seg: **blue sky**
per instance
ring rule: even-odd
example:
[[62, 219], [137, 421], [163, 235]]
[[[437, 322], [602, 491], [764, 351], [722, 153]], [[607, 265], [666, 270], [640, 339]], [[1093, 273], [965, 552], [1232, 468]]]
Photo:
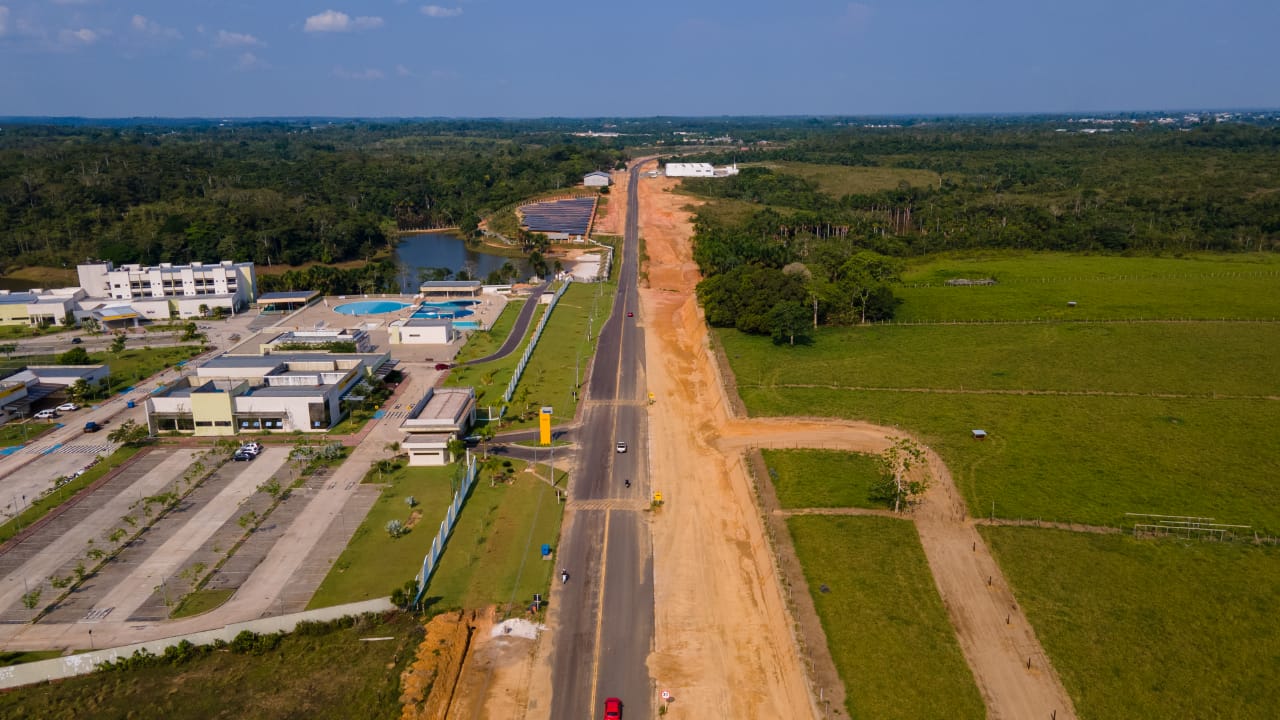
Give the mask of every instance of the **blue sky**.
[[821, 0], [646, 0], [642, 2], [535, 0], [372, 0], [344, 2], [157, 0], [0, 0], [0, 115], [165, 116], [580, 116], [990, 113], [1280, 107], [1280, 0], [1080, 0], [1046, 3], [1039, 0], [882, 0], [850, 3]]

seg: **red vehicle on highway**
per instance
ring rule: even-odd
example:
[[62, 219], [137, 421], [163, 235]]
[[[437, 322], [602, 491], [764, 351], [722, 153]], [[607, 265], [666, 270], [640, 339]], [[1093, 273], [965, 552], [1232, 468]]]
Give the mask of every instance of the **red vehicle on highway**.
[[604, 720], [621, 720], [622, 704], [620, 698], [607, 698], [605, 701]]

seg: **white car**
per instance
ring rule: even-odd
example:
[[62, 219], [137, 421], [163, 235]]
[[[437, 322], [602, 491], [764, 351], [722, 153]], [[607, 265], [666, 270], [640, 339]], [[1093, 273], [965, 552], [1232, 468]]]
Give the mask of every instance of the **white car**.
[[627, 453], [627, 443], [622, 441], [616, 442], [616, 453]]
[[57, 411], [52, 409], [47, 409], [36, 413], [34, 416], [35, 419], [46, 420], [53, 419], [59, 416], [58, 415]]
[[68, 402], [57, 406], [56, 411], [63, 412], [72, 412], [81, 408], [77, 403]]

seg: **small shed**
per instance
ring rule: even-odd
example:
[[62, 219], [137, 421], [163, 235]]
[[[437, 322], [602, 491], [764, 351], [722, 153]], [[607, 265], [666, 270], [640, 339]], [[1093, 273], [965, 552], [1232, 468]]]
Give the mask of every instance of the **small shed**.
[[977, 440], [982, 440], [986, 439], [987, 435], [986, 431], [982, 429], [972, 429], [972, 437]]
[[608, 187], [611, 183], [611, 179], [609, 174], [604, 172], [596, 171], [586, 174], [583, 178], [583, 185], [586, 187]]

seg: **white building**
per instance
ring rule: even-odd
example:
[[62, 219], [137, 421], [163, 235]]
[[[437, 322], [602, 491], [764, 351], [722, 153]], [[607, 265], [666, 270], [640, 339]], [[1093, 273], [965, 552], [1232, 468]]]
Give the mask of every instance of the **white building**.
[[[298, 330], [282, 332], [259, 345], [259, 352], [264, 355], [276, 352], [335, 352], [335, 344], [350, 346], [346, 352], [365, 353], [372, 352], [374, 346], [367, 332], [361, 328], [345, 329]], [[336, 352], [344, 352], [339, 348]]]
[[173, 265], [169, 263], [146, 267], [134, 263], [115, 268], [111, 262], [84, 264], [76, 267], [81, 286], [90, 297], [129, 300], [148, 298], [165, 298], [181, 300], [178, 307], [179, 316], [186, 317], [197, 315], [199, 311], [187, 314], [184, 307], [194, 302], [197, 307], [203, 303], [211, 308], [225, 304], [209, 302], [215, 298], [222, 298], [234, 309], [242, 308], [256, 298], [256, 276], [253, 262], [236, 263], [228, 260], [216, 264], [192, 263], [188, 265]]
[[715, 168], [709, 163], [668, 163], [665, 167], [666, 177], [715, 177]]
[[586, 187], [608, 187], [611, 182], [611, 178], [609, 174], [604, 172], [596, 171], [585, 175], [583, 179], [583, 185]]
[[420, 344], [443, 345], [449, 344], [457, 335], [453, 327], [453, 320], [446, 318], [411, 318], [391, 322], [388, 327], [390, 344]]
[[429, 388], [423, 398], [415, 405], [400, 426], [407, 434], [400, 447], [408, 453], [410, 466], [431, 466], [446, 465], [453, 461], [448, 446], [450, 441], [461, 437], [474, 422], [476, 402], [473, 388]]
[[11, 325], [50, 326], [61, 323], [69, 314], [74, 316], [78, 301], [84, 298], [86, 294], [79, 288], [74, 287], [49, 290], [38, 289], [22, 292], [11, 292], [7, 290], [0, 290], [0, 325]]
[[391, 361], [387, 353], [328, 354], [300, 352], [255, 356], [223, 355], [211, 359], [196, 369], [195, 373], [153, 392], [146, 401], [146, 413], [151, 432], [191, 432], [198, 436], [232, 435], [241, 432], [325, 432], [339, 422], [347, 413], [341, 402], [365, 380]]

